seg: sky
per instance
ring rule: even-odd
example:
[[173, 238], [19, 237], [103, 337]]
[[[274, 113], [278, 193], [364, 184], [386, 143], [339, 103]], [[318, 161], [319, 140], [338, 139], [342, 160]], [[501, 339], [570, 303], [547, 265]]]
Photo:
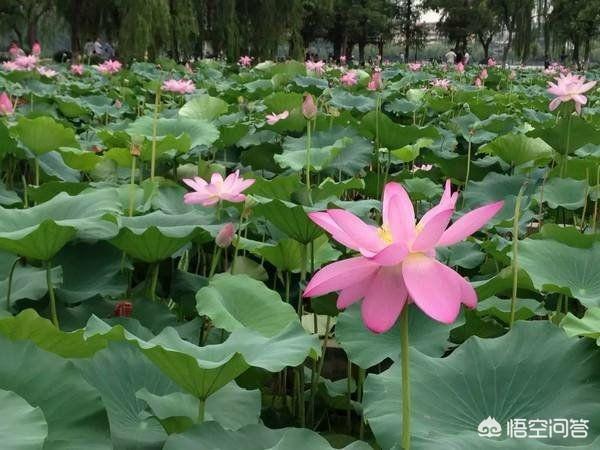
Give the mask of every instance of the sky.
[[438, 22], [440, 18], [440, 14], [432, 10], [428, 10], [422, 15], [421, 20], [424, 22], [429, 23]]

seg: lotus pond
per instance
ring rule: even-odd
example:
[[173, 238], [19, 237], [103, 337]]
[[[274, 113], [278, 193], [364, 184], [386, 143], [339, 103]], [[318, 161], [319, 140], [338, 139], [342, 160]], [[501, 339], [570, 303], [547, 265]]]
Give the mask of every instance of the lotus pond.
[[[252, 64], [250, 59], [239, 66], [204, 60], [186, 68], [167, 61], [133, 64], [104, 71], [90, 66], [54, 66], [0, 71], [0, 165], [0, 448], [13, 450], [120, 449], [208, 450], [385, 449], [515, 449], [600, 448], [600, 232], [597, 225], [600, 190], [600, 95], [583, 78], [563, 74], [549, 93], [547, 84], [565, 68], [508, 70], [500, 68], [385, 65], [381, 71], [293, 62]], [[587, 72], [586, 80], [600, 78], [600, 73]]]

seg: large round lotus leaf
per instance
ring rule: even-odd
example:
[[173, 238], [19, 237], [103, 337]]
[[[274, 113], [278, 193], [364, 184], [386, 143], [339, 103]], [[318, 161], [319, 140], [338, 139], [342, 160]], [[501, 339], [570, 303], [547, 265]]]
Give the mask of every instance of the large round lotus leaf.
[[375, 102], [374, 98], [361, 95], [353, 95], [346, 90], [341, 88], [338, 88], [331, 91], [331, 104], [336, 107], [342, 109], [355, 109], [361, 112], [367, 112], [373, 110], [375, 107]]
[[529, 136], [540, 137], [557, 151], [563, 154], [567, 153], [571, 153], [587, 144], [600, 144], [600, 131], [596, 129], [585, 120], [577, 116], [562, 117], [557, 123], [545, 123], [540, 125], [528, 133]]
[[210, 222], [212, 218], [206, 215], [196, 211], [178, 215], [169, 215], [159, 211], [154, 212], [143, 216], [129, 217], [123, 217], [119, 218], [120, 226], [119, 233], [110, 242], [117, 247], [135, 259], [150, 263], [161, 261], [169, 257], [186, 244], [197, 238], [211, 236], [205, 228]]
[[86, 380], [99, 391], [107, 410], [110, 423], [112, 440], [116, 450], [138, 448], [142, 448], [150, 450], [161, 449], [167, 435], [161, 424], [154, 418], [145, 418], [142, 414], [145, 409], [145, 402], [136, 397], [136, 391], [145, 388], [157, 395], [164, 395], [179, 391], [178, 386], [150, 361], [143, 354], [138, 348], [125, 342], [114, 342], [109, 344], [107, 348], [96, 353], [92, 359], [77, 360], [77, 365], [81, 370]]
[[600, 346], [600, 307], [595, 307], [587, 310], [582, 318], [579, 318], [570, 313], [567, 314], [561, 322], [560, 325], [569, 336], [582, 336], [593, 339], [596, 339], [597, 344]]
[[[273, 430], [261, 425], [249, 425], [237, 431], [226, 430], [215, 422], [207, 422], [190, 429], [183, 433], [171, 435], [167, 441], [163, 450], [237, 450], [241, 449], [264, 450], [296, 450], [300, 449], [321, 450], [333, 450], [332, 446], [320, 435], [308, 429], [286, 428]], [[368, 444], [358, 441], [340, 449], [344, 450], [367, 450], [371, 448]]]
[[[389, 149], [396, 149], [413, 144], [420, 138], [428, 138], [434, 140], [440, 139], [440, 134], [433, 126], [421, 127], [409, 125], [403, 125], [395, 123], [385, 114], [379, 114], [379, 139], [380, 147], [385, 147]], [[376, 111], [369, 111], [363, 118], [361, 122], [361, 132], [369, 137], [374, 138], [376, 133]]]
[[201, 95], [191, 98], [179, 111], [179, 116], [194, 119], [202, 119], [210, 121], [227, 112], [228, 106], [227, 102], [219, 98], [206, 95]]
[[309, 218], [306, 212], [302, 206], [278, 200], [274, 200], [264, 203], [260, 203], [256, 205], [254, 209], [255, 213], [266, 218], [271, 222], [280, 230], [292, 238], [303, 244], [308, 244], [319, 236], [323, 234], [322, 229], [315, 225]]
[[[205, 145], [209, 146], [217, 140], [219, 136], [219, 131], [214, 125], [204, 120], [181, 117], [176, 119], [160, 118], [157, 122], [157, 139], [162, 139], [169, 135], [176, 138], [186, 133], [191, 139], [192, 148], [199, 145]], [[145, 116], [139, 118], [128, 127], [126, 131], [132, 136], [140, 135], [152, 140], [153, 134], [153, 117]]]
[[[598, 373], [600, 353], [591, 351], [590, 342], [567, 337], [560, 329], [548, 322], [520, 322], [505, 336], [492, 339], [470, 338], [447, 358], [431, 358], [411, 348], [410, 369], [413, 449], [442, 448], [484, 450], [491, 448], [514, 449], [542, 448], [553, 449], [561, 445], [589, 445], [600, 436], [600, 377]], [[379, 444], [386, 449], [392, 448], [399, 441], [401, 433], [401, 364], [396, 363], [384, 373], [367, 375], [364, 397], [364, 414]], [[565, 439], [559, 436], [546, 439], [507, 439], [506, 424], [511, 419], [555, 419], [560, 418], [589, 420], [589, 434], [587, 439]], [[503, 427], [503, 434], [497, 439], [482, 438], [477, 435], [478, 425], [488, 417], [494, 418]]]
[[207, 316], [212, 320], [214, 326], [230, 331], [242, 328], [254, 330], [266, 336], [272, 336], [280, 332], [290, 323], [297, 320], [297, 315], [293, 307], [289, 303], [284, 303], [278, 293], [267, 288], [263, 282], [255, 280], [245, 275], [238, 275], [222, 274], [214, 277], [207, 286], [199, 290], [196, 296], [196, 308], [199, 314]]
[[48, 427], [43, 413], [39, 407], [33, 407], [23, 398], [13, 392], [0, 389], [0, 413], [3, 419], [0, 422], [0, 441], [3, 447], [12, 450], [42, 450], [48, 432]]
[[[11, 304], [23, 299], [38, 300], [46, 295], [47, 289], [46, 269], [22, 264], [18, 263], [14, 271], [11, 283], [11, 293], [10, 298]], [[1, 305], [0, 309], [4, 308], [9, 285], [8, 272], [1, 274], [2, 280], [0, 283], [0, 299]], [[60, 266], [52, 267], [51, 274], [53, 286], [59, 286], [62, 282], [62, 270]]]
[[60, 193], [49, 201], [28, 209], [8, 209], [0, 208], [0, 215], [4, 218], [0, 223], [0, 248], [32, 259], [49, 260], [70, 240], [76, 237], [83, 239], [105, 239], [113, 236], [116, 232], [116, 227], [114, 223], [103, 219], [103, 214], [118, 213], [116, 191], [109, 188], [75, 196], [70, 196], [65, 193]]
[[491, 142], [481, 147], [479, 152], [497, 156], [506, 162], [516, 166], [531, 162], [537, 165], [543, 165], [551, 161], [553, 154], [553, 149], [545, 142], [539, 138], [532, 138], [522, 134], [506, 134], [495, 139]]
[[74, 169], [82, 171], [91, 171], [98, 163], [102, 161], [102, 158], [92, 151], [82, 150], [78, 148], [66, 147], [61, 147], [58, 151], [66, 165]]
[[108, 419], [103, 404], [97, 391], [84, 381], [82, 376], [72, 363], [60, 357], [42, 350], [33, 343], [25, 341], [12, 341], [2, 336], [0, 340], [0, 352], [2, 359], [0, 366], [0, 389], [13, 391], [30, 404], [41, 409], [48, 427], [48, 433], [43, 450], [63, 450], [69, 448], [83, 448], [93, 450], [108, 450], [112, 448], [110, 444]]
[[50, 117], [43, 116], [32, 119], [21, 117], [14, 129], [21, 142], [30, 150], [34, 153], [38, 155], [52, 151], [57, 150], [61, 147], [79, 147], [73, 129], [64, 126]]
[[543, 239], [526, 239], [519, 244], [518, 260], [519, 266], [527, 272], [536, 289], [547, 292], [556, 292], [563, 293], [576, 298], [588, 307], [600, 306], [600, 278], [597, 273], [600, 266], [600, 243], [595, 243], [589, 248], [575, 248], [553, 240]]
[[552, 178], [545, 183], [543, 194], [543, 201], [547, 203], [550, 208], [555, 209], [560, 206], [569, 210], [575, 210], [584, 206], [588, 187], [587, 182], [583, 180], [577, 180], [569, 178]]
[[[338, 315], [335, 329], [336, 339], [348, 355], [351, 361], [361, 367], [367, 369], [389, 358], [396, 361], [400, 359], [400, 330], [399, 321], [389, 332], [378, 334], [374, 333], [367, 329], [361, 319], [360, 305], [353, 305]], [[441, 356], [446, 348], [450, 330], [456, 325], [447, 325], [432, 321], [417, 308], [411, 305], [409, 313], [409, 341], [411, 346], [428, 355], [435, 356]]]

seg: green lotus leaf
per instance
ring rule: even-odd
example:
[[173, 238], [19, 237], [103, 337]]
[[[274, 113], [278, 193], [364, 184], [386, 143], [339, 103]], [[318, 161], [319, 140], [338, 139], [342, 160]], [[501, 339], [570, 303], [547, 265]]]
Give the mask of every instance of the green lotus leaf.
[[259, 332], [265, 336], [270, 337], [280, 332], [289, 324], [297, 320], [297, 314], [292, 306], [283, 302], [279, 294], [269, 289], [261, 282], [244, 275], [221, 274], [214, 277], [207, 286], [199, 290], [196, 296], [196, 308], [199, 314], [209, 317], [215, 326], [230, 331], [242, 328], [247, 328]]
[[302, 206], [285, 203], [279, 200], [274, 200], [266, 203], [260, 203], [254, 208], [257, 214], [266, 218], [270, 221], [285, 234], [303, 244], [307, 244], [322, 234], [322, 230], [313, 223]]
[[481, 147], [478, 152], [484, 153], [497, 156], [507, 163], [517, 166], [530, 162], [542, 166], [551, 161], [553, 156], [553, 148], [540, 138], [532, 138], [522, 134], [507, 134], [498, 137], [491, 142]]
[[[597, 376], [600, 354], [590, 352], [588, 343], [567, 337], [560, 329], [548, 322], [528, 322], [518, 321], [506, 336], [490, 339], [470, 338], [450, 355], [444, 358], [434, 358], [423, 354], [413, 348], [410, 353], [410, 370], [413, 449], [467, 448], [475, 450], [492, 448], [549, 449], [565, 446], [588, 445], [593, 448], [600, 432], [597, 424], [600, 417], [600, 380]], [[390, 369], [380, 374], [367, 376], [364, 394], [364, 414], [379, 444], [384, 448], [391, 448], [398, 444], [401, 432], [401, 372], [399, 363], [395, 363]], [[507, 438], [505, 426], [508, 420], [517, 418], [534, 419], [583, 418], [589, 421], [589, 436], [585, 439], [564, 438], [560, 435], [545, 439], [527, 439], [511, 440]], [[481, 438], [477, 432], [478, 425], [489, 416], [501, 424], [503, 432], [498, 439]], [[559, 378], [560, 388], [555, 385]]]
[[[511, 299], [504, 299], [493, 296], [478, 303], [477, 307], [477, 311], [484, 315], [491, 316], [498, 319], [507, 324], [510, 322], [511, 304]], [[544, 315], [548, 313], [541, 305], [539, 301], [532, 299], [516, 299], [515, 320], [527, 320], [537, 315]]]
[[[394, 122], [385, 114], [380, 114], [379, 119], [379, 139], [380, 147], [385, 147], [389, 149], [397, 149], [415, 143], [421, 138], [428, 138], [436, 141], [440, 136], [439, 132], [432, 126], [425, 127], [421, 127], [409, 125], [401, 125]], [[375, 111], [371, 111], [362, 118], [361, 125], [361, 132], [373, 139], [376, 134], [376, 115]]]
[[[157, 139], [161, 140], [170, 135], [172, 137], [176, 138], [186, 133], [190, 138], [192, 147], [203, 145], [210, 145], [218, 139], [219, 135], [218, 129], [215, 126], [204, 120], [198, 120], [184, 117], [175, 119], [161, 118], [157, 120]], [[128, 127], [126, 131], [130, 136], [139, 135], [143, 136], [152, 140], [153, 118], [149, 116], [145, 116], [139, 118]]]
[[600, 279], [597, 275], [597, 269], [600, 265], [600, 243], [596, 243], [589, 248], [584, 249], [571, 247], [553, 240], [539, 239], [524, 239], [519, 245], [518, 263], [528, 274], [536, 289], [541, 291], [562, 293], [576, 298], [588, 307], [600, 306]]
[[[339, 313], [336, 324], [336, 339], [348, 355], [351, 361], [363, 368], [367, 369], [389, 358], [398, 361], [400, 356], [400, 327], [398, 323], [386, 333], [376, 334], [367, 329], [361, 320], [360, 305], [354, 305]], [[435, 322], [425, 315], [417, 307], [410, 307], [409, 320], [410, 345], [429, 355], [436, 356], [442, 356], [446, 348], [450, 331], [453, 326]]]
[[587, 310], [582, 318], [578, 318], [571, 313], [568, 313], [563, 319], [559, 325], [564, 329], [568, 336], [581, 336], [593, 339], [596, 339], [597, 345], [600, 345], [600, 307], [595, 307]]
[[77, 148], [65, 147], [61, 147], [58, 151], [61, 155], [65, 164], [74, 169], [82, 171], [90, 171], [103, 159], [92, 151], [82, 150]]
[[600, 131], [596, 129], [584, 119], [578, 116], [571, 116], [567, 117], [563, 117], [556, 123], [551, 123], [545, 122], [528, 133], [529, 136], [535, 137], [539, 137], [549, 144], [555, 150], [563, 154], [567, 153], [571, 153], [587, 144], [600, 144]]
[[586, 197], [588, 186], [586, 181], [582, 180], [577, 180], [569, 178], [550, 178], [545, 184], [543, 192], [543, 200], [547, 203], [550, 208], [555, 209], [560, 206], [569, 210], [575, 210], [583, 207]]
[[57, 150], [61, 147], [79, 147], [73, 130], [62, 125], [50, 117], [44, 116], [33, 119], [29, 119], [25, 117], [21, 117], [14, 129], [20, 141], [30, 150], [37, 155], [40, 155], [52, 151]]
[[375, 107], [375, 101], [373, 98], [361, 95], [355, 95], [342, 88], [337, 88], [332, 90], [331, 95], [331, 104], [336, 107], [342, 109], [355, 109], [361, 112], [365, 112], [373, 110]]
[[206, 95], [199, 95], [201, 96], [196, 96], [186, 102], [186, 104], [180, 108], [178, 115], [181, 117], [211, 121], [228, 111], [228, 103], [219, 98]]
[[0, 426], [0, 437], [3, 446], [12, 450], [37, 450], [42, 448], [48, 432], [48, 426], [43, 413], [39, 407], [34, 407], [21, 397], [13, 392], [0, 389], [0, 403], [5, 419]]

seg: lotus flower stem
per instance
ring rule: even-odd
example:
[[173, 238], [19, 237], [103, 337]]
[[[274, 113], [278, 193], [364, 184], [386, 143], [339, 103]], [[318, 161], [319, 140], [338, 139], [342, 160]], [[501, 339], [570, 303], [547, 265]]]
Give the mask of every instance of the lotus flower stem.
[[24, 208], [28, 208], [28, 184], [26, 179], [24, 175], [22, 175], [21, 178], [23, 187], [24, 203]]
[[463, 194], [462, 199], [462, 203], [464, 207], [465, 196], [464, 195], [466, 191], [470, 176], [471, 157], [472, 149], [471, 134], [469, 133], [468, 145], [467, 150], [467, 166], [466, 171], [465, 182], [462, 194]]
[[[309, 410], [311, 419], [311, 422], [314, 426], [314, 408], [316, 393], [316, 386], [318, 383], [323, 369], [328, 342], [331, 317], [328, 314], [326, 321], [324, 339], [323, 337], [321, 357], [318, 362], [318, 363], [315, 369], [315, 362], [313, 359], [313, 365], [311, 377], [311, 394], [309, 406]], [[314, 316], [316, 322], [316, 313]], [[318, 329], [314, 331], [318, 333]]]
[[51, 321], [55, 325], [58, 330], [59, 328], [59, 323], [57, 314], [55, 294], [51, 276], [51, 272], [52, 266], [50, 261], [45, 261], [46, 271], [46, 277], [48, 293], [49, 293]]
[[401, 333], [401, 360], [402, 382], [402, 448], [405, 450], [410, 450], [410, 432], [411, 412], [409, 370], [409, 345], [408, 322], [408, 308], [406, 304], [402, 311], [400, 319]]
[[569, 117], [567, 124], [567, 130], [565, 150], [564, 158], [561, 165], [560, 174], [560, 178], [564, 178], [566, 172], [568, 159], [568, 155], [570, 150], [571, 126], [572, 120], [572, 114], [570, 114]]
[[9, 312], [10, 310], [11, 305], [10, 296], [11, 298], [12, 283], [14, 272], [18, 263], [22, 260], [21, 259], [20, 257], [16, 259], [12, 265], [9, 273], [7, 290], [6, 299], [6, 308]]
[[151, 282], [150, 286], [149, 295], [152, 301], [156, 301], [156, 290], [158, 281], [159, 269], [159, 263], [154, 263], [152, 268], [151, 271]]
[[[365, 369], [359, 367], [358, 382], [358, 388], [357, 386], [358, 394], [358, 399], [357, 397], [358, 402], [362, 404], [363, 398], [364, 388], [364, 384], [366, 373]], [[364, 439], [364, 427], [365, 423], [364, 418], [364, 414], [361, 418], [359, 428], [359, 439], [362, 440]]]
[[597, 167], [596, 192], [596, 198], [594, 202], [594, 210], [592, 222], [592, 233], [595, 233], [596, 229], [597, 218], [598, 210], [598, 200], [600, 196], [600, 163]]
[[518, 279], [518, 251], [519, 229], [519, 219], [522, 199], [527, 183], [524, 183], [521, 188], [516, 199], [513, 222], [512, 239], [512, 286], [511, 305], [509, 326], [511, 329], [515, 321]]
[[40, 185], [40, 172], [39, 161], [37, 157], [36, 157], [34, 161], [35, 173], [35, 185], [38, 186]]
[[308, 194], [309, 204], [312, 205], [312, 201], [311, 178], [310, 172], [311, 160], [311, 120], [307, 120], [307, 124], [306, 155], [306, 182], [307, 190]]
[[130, 184], [129, 201], [129, 217], [132, 217], [133, 213], [135, 194], [135, 180], [136, 160], [136, 156], [132, 155], [131, 174]]
[[238, 250], [241, 236], [243, 222], [244, 220], [244, 215], [243, 210], [241, 214], [240, 213], [240, 218], [238, 226], [238, 231], [234, 244], [234, 253], [231, 265], [231, 268], [230, 272], [233, 276], [235, 274], [235, 270], [236, 262], [238, 254]]
[[216, 250], [217, 251], [213, 252], [213, 255], [211, 263], [211, 267], [208, 278], [211, 279], [213, 276], [221, 256], [222, 250], [221, 248], [216, 246]]
[[348, 434], [352, 434], [352, 429], [351, 412], [352, 410], [350, 406], [351, 404], [351, 393], [352, 371], [352, 362], [348, 357], [347, 368], [347, 400], [348, 406], [346, 418], [347, 426], [347, 430]]
[[156, 158], [157, 136], [157, 132], [159, 111], [161, 94], [160, 84], [156, 91], [155, 98], [155, 106], [153, 119], [152, 130], [152, 142], [151, 165], [151, 180], [154, 180], [156, 164]]

